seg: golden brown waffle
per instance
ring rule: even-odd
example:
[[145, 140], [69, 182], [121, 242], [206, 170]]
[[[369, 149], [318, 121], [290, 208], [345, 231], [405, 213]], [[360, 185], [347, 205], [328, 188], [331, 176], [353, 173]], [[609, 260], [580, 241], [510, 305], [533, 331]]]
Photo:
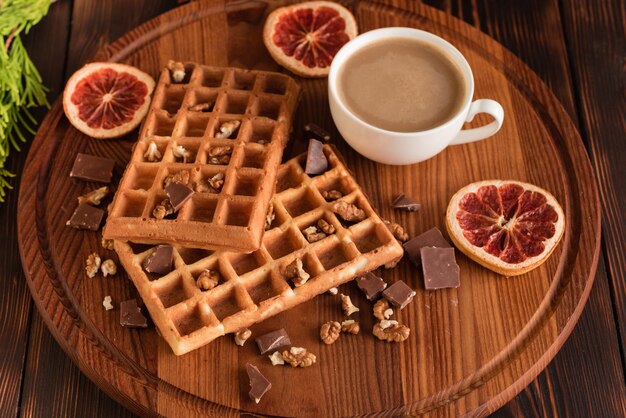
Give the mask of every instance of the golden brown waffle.
[[[178, 356], [201, 346], [224, 334], [232, 333], [309, 300], [315, 296], [402, 256], [404, 250], [388, 230], [346, 168], [328, 145], [323, 149], [329, 160], [329, 171], [312, 179], [303, 172], [304, 154], [280, 166], [276, 191], [272, 201], [276, 216], [269, 230], [264, 234], [262, 248], [250, 254], [223, 251], [215, 252], [174, 246], [174, 267], [172, 272], [162, 277], [147, 274], [142, 267], [143, 262], [152, 252], [153, 248], [116, 241], [115, 248], [122, 264], [139, 291], [160, 333]], [[366, 212], [366, 220], [349, 225], [331, 210], [332, 201], [328, 202], [323, 198], [321, 191], [340, 190], [344, 196], [340, 199], [354, 204]], [[309, 243], [301, 231], [315, 223], [322, 218], [335, 227], [336, 232], [317, 242]], [[304, 269], [312, 277], [299, 287], [285, 278], [285, 267], [297, 258], [302, 260]], [[205, 269], [217, 271], [222, 275], [219, 284], [211, 290], [201, 291], [196, 285], [196, 280]]]
[[[202, 66], [187, 63], [185, 80], [175, 84], [168, 69], [163, 70], [147, 117], [113, 203], [104, 232], [104, 238], [145, 243], [171, 243], [191, 247], [251, 251], [259, 248], [264, 228], [265, 217], [275, 184], [276, 174], [288, 136], [300, 89], [290, 77], [277, 73], [228, 68]], [[189, 186], [204, 185], [219, 172], [224, 174], [222, 190], [198, 190], [178, 211], [164, 219], [156, 219], [152, 212], [166, 197], [163, 183], [167, 176], [182, 172], [190, 172]], [[219, 164], [208, 155], [219, 146], [233, 147], [229, 162]], [[230, 139], [219, 138], [220, 128], [225, 122], [240, 121], [240, 125]], [[162, 157], [153, 162], [145, 155], [150, 147]], [[183, 146], [188, 153], [186, 160], [176, 156], [178, 146]]]

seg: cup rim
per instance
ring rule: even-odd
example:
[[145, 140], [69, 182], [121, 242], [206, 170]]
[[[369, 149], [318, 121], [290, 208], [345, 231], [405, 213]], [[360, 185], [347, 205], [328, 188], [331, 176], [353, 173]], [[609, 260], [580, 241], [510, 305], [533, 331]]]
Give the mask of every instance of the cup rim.
[[[470, 66], [463, 54], [453, 45], [446, 40], [430, 32], [410, 27], [389, 27], [376, 29], [362, 33], [344, 45], [338, 52], [331, 63], [328, 78], [328, 86], [338, 106], [353, 120], [381, 134], [392, 135], [402, 138], [408, 138], [417, 135], [435, 133], [448, 127], [457, 121], [458, 117], [465, 113], [471, 104], [474, 92], [474, 77]], [[421, 39], [438, 47], [442, 45], [448, 49], [446, 52], [452, 54], [457, 60], [466, 79], [467, 87], [463, 105], [455, 114], [442, 124], [426, 130], [405, 132], [394, 131], [381, 128], [371, 124], [357, 117], [344, 103], [337, 90], [337, 76], [344, 63], [352, 54], [361, 49], [370, 38], [378, 38], [373, 41], [392, 37], [397, 38], [416, 39], [412, 35], [419, 35]], [[357, 42], [363, 42], [363, 44], [353, 47]], [[341, 65], [336, 63], [342, 61]]]

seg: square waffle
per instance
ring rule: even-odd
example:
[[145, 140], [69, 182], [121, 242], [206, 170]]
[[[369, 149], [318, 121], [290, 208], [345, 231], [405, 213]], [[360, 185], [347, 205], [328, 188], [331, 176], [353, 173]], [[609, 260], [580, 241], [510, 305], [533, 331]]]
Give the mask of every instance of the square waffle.
[[[187, 63], [185, 78], [179, 83], [174, 82], [168, 69], [163, 70], [138, 140], [117, 192], [103, 233], [105, 238], [142, 243], [170, 243], [189, 247], [251, 251], [259, 248], [264, 229], [265, 218], [274, 188], [276, 175], [288, 137], [300, 90], [296, 82], [284, 74], [233, 68], [212, 67]], [[163, 183], [167, 177], [182, 172], [189, 173], [189, 184], [196, 192], [179, 210], [163, 219], [156, 218], [153, 210], [167, 198]], [[222, 124], [237, 120], [240, 124], [230, 138], [220, 138]], [[213, 158], [212, 151], [224, 146], [232, 149], [228, 162]], [[223, 176], [223, 185], [217, 190], [206, 186], [207, 182], [217, 175]], [[182, 157], [179, 150], [182, 145], [187, 155]], [[206, 185], [201, 190], [198, 185]]]
[[[143, 262], [155, 249], [148, 246], [116, 241], [115, 248], [122, 264], [134, 283], [160, 333], [178, 356], [204, 345], [222, 335], [235, 332], [311, 299], [315, 296], [380, 266], [398, 259], [404, 254], [402, 248], [373, 209], [363, 192], [333, 150], [327, 145], [323, 148], [329, 162], [329, 171], [313, 178], [304, 173], [303, 165], [306, 155], [301, 155], [280, 166], [275, 194], [272, 199], [275, 218], [264, 236], [260, 249], [249, 254], [224, 251], [217, 252], [174, 246], [174, 266], [171, 272], [161, 277], [146, 273], [142, 266]], [[326, 201], [322, 196], [323, 191], [338, 190], [344, 195], [339, 199], [354, 204], [366, 213], [365, 220], [349, 224], [339, 218], [332, 210], [333, 201]], [[317, 242], [309, 243], [301, 232], [321, 219], [335, 227], [336, 232]], [[285, 268], [297, 258], [302, 261], [303, 268], [311, 276], [304, 284], [297, 286], [285, 277]], [[217, 286], [206, 292], [196, 287], [196, 280], [205, 269], [219, 271], [221, 278]]]

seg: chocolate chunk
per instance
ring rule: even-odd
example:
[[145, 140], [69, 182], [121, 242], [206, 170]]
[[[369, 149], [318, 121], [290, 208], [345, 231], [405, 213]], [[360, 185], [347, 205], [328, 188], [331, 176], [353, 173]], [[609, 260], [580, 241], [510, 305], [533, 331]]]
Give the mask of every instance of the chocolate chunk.
[[107, 183], [111, 182], [113, 168], [114, 168], [115, 163], [112, 159], [98, 157], [86, 154], [78, 153], [69, 176], [83, 180]]
[[291, 342], [287, 333], [283, 327], [281, 329], [273, 331], [258, 337], [255, 340], [262, 355], [280, 348], [291, 345]]
[[402, 193], [398, 194], [393, 200], [391, 204], [392, 208], [406, 211], [414, 212], [412, 211], [418, 211], [422, 206], [412, 198]]
[[84, 229], [93, 231], [97, 231], [103, 218], [104, 214], [103, 210], [92, 206], [88, 204], [84, 203], [78, 205], [71, 217], [65, 224], [77, 229]]
[[420, 252], [421, 248], [426, 247], [451, 248], [451, 246], [443, 236], [438, 228], [435, 227], [404, 243], [403, 246], [410, 260], [418, 267], [421, 265], [421, 257]]
[[424, 283], [426, 290], [433, 290], [445, 288], [456, 288], [460, 286], [459, 271], [459, 267], [456, 262], [455, 257], [454, 248], [446, 248], [424, 247], [421, 251], [422, 266], [424, 275]]
[[138, 305], [136, 299], [131, 299], [120, 303], [120, 323], [123, 327], [134, 328], [147, 328], [147, 318], [142, 314], [141, 309]]
[[160, 245], [147, 257], [143, 263], [143, 267], [146, 272], [162, 275], [168, 274], [172, 270], [173, 252], [173, 248], [168, 245]]
[[186, 201], [190, 199], [194, 192], [192, 189], [181, 183], [173, 182], [166, 186], [164, 190], [167, 195], [174, 210], [174, 211], [178, 211], [182, 207]]
[[363, 292], [368, 300], [373, 300], [378, 298], [382, 292], [387, 287], [387, 283], [380, 277], [371, 272], [369, 272], [363, 276], [356, 278], [356, 282], [361, 291]]
[[326, 143], [330, 142], [331, 138], [331, 134], [316, 124], [312, 123], [309, 123], [304, 126], [305, 136], [310, 139], [311, 137], [320, 141]]
[[319, 141], [315, 139], [310, 139], [308, 149], [306, 161], [305, 173], [311, 175], [316, 175], [320, 174], [324, 172], [328, 169], [328, 162], [326, 157], [323, 151], [323, 144]]
[[416, 294], [416, 292], [408, 286], [402, 281], [398, 281], [393, 284], [383, 292], [383, 296], [394, 306], [402, 309], [411, 302]]
[[261, 373], [257, 367], [247, 362], [246, 366], [246, 370], [249, 378], [250, 388], [249, 395], [251, 399], [258, 403], [261, 399], [264, 394], [271, 389], [272, 385]]

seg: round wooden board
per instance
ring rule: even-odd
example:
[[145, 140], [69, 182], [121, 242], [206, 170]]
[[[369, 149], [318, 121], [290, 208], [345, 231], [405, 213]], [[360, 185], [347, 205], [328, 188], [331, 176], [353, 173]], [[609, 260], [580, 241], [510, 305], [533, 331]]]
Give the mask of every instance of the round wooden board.
[[[100, 248], [100, 234], [78, 231], [64, 226], [80, 195], [96, 185], [71, 180], [68, 175], [77, 151], [116, 158], [115, 182], [119, 181], [132, 146], [134, 133], [121, 140], [100, 141], [87, 138], [69, 125], [58, 100], [43, 122], [30, 151], [20, 187], [18, 223], [21, 255], [28, 283], [40, 313], [64, 350], [97, 385], [129, 408], [141, 414], [173, 416], [237, 416], [243, 411], [261, 415], [340, 416], [379, 413], [383, 415], [431, 413], [440, 416], [485, 416], [513, 397], [549, 363], [570, 333], [583, 308], [593, 282], [600, 246], [600, 210], [591, 167], [578, 133], [562, 107], [535, 74], [494, 40], [452, 17], [408, 0], [347, 2], [355, 14], [362, 32], [384, 26], [411, 26], [436, 33], [453, 43], [465, 54], [476, 75], [476, 97], [494, 98], [503, 105], [506, 115], [504, 126], [495, 137], [478, 143], [452, 147], [425, 163], [402, 167], [382, 166], [358, 156], [340, 138], [336, 142], [348, 165], [383, 217], [403, 224], [412, 236], [436, 225], [443, 230], [445, 208], [452, 193], [469, 182], [493, 178], [525, 180], [550, 190], [565, 207], [567, 227], [564, 238], [551, 258], [537, 270], [515, 278], [503, 278], [483, 268], [456, 252], [461, 271], [461, 288], [425, 292], [420, 273], [404, 259], [396, 269], [381, 273], [387, 282], [403, 279], [417, 290], [417, 297], [397, 318], [411, 328], [410, 338], [402, 344], [387, 344], [372, 337], [371, 307], [352, 282], [342, 288], [360, 307], [361, 335], [343, 337], [330, 347], [322, 345], [317, 334], [321, 323], [342, 317], [336, 297], [325, 295], [253, 327], [255, 333], [285, 326], [295, 342], [318, 355], [318, 364], [305, 370], [271, 366], [268, 360], [259, 356], [253, 342], [239, 349], [228, 336], [182, 357], [175, 357], [154, 330], [128, 330], [119, 326], [119, 310], [104, 311], [101, 300], [110, 294], [116, 304], [137, 294], [123, 272], [112, 278], [87, 278], [83, 272], [85, 256], [95, 250], [110, 258], [116, 255]], [[169, 58], [203, 63], [280, 70], [263, 47], [261, 33], [264, 17], [277, 3], [260, 1], [197, 1], [165, 14], [137, 28], [98, 53], [97, 60], [122, 61], [156, 75]], [[313, 120], [338, 136], [328, 112], [325, 80], [300, 80], [304, 92], [286, 157], [303, 150], [302, 125]], [[248, 383], [243, 366], [250, 361], [258, 365], [274, 386], [258, 405], [248, 399]], [[401, 191], [417, 198], [424, 206], [417, 214], [390, 210], [390, 197]]]

